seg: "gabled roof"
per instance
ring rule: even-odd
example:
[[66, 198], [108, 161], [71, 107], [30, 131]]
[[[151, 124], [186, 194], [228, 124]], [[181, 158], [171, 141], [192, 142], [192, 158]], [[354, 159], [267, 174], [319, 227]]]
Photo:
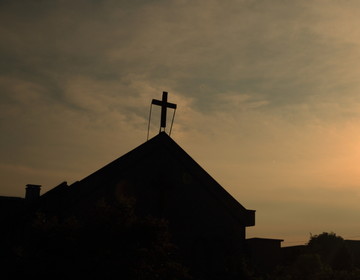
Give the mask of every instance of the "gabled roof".
[[224, 207], [226, 207], [233, 216], [239, 217], [243, 223], [246, 219], [245, 225], [250, 226], [254, 225], [255, 210], [248, 210], [244, 207], [236, 200], [218, 183], [169, 136], [164, 132], [161, 133], [121, 157], [117, 159], [80, 181], [78, 185], [82, 185], [88, 187], [98, 181], [102, 181], [106, 178], [110, 179], [116, 174], [118, 174], [125, 170], [143, 158], [154, 156], [159, 151], [165, 150], [165, 152], [182, 164], [191, 174], [195, 174], [197, 178], [201, 183], [199, 187], [203, 188]]
[[165, 153], [177, 161], [191, 173], [196, 176], [196, 179], [201, 183], [197, 186], [202, 188], [212, 197], [217, 200], [222, 207], [226, 208], [228, 212], [245, 226], [253, 226], [255, 223], [255, 210], [248, 210], [244, 207], [236, 200], [218, 183], [169, 136], [165, 132], [161, 132], [156, 136], [129, 152], [115, 160], [93, 173], [81, 180], [66, 188], [72, 191], [74, 191], [83, 195], [94, 190], [100, 186], [106, 185], [106, 183], [110, 183], [121, 174], [125, 174], [134, 166], [140, 161], [149, 158], [156, 157], [157, 154]]

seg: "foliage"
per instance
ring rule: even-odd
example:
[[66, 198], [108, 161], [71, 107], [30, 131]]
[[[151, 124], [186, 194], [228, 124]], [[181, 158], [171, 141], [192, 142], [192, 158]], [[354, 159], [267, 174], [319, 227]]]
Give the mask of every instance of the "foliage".
[[315, 253], [320, 255], [321, 259], [324, 263], [328, 265], [334, 270], [348, 270], [352, 268], [352, 263], [351, 256], [343, 238], [339, 236], [332, 232], [331, 233], [323, 232], [322, 234], [316, 235], [311, 237], [308, 243], [308, 247], [310, 252]]
[[86, 218], [78, 216], [63, 217], [53, 216], [47, 216], [43, 213], [38, 213], [30, 225], [26, 227], [21, 238], [14, 247], [13, 254], [16, 259], [18, 276], [51, 277], [51, 279], [87, 278], [110, 279], [188, 279], [187, 271], [176, 257], [176, 247], [171, 243], [167, 222], [153, 217], [140, 217], [134, 214], [133, 205], [125, 200], [116, 204], [107, 202], [103, 198], [87, 213]]
[[342, 280], [356, 280], [360, 279], [360, 270], [353, 267], [351, 256], [343, 238], [332, 232], [329, 233], [325, 232], [318, 235], [311, 236], [307, 245], [304, 249], [295, 259], [292, 263], [287, 263], [287, 265], [280, 266], [266, 277], [263, 277], [263, 280]]

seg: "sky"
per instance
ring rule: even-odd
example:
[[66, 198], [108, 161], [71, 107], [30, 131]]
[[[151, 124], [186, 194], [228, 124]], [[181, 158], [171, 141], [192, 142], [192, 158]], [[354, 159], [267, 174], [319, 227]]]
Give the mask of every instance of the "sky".
[[[43, 193], [64, 181], [70, 184], [83, 178], [146, 141], [150, 104], [153, 98], [160, 99], [163, 91], [169, 92], [168, 101], [178, 104], [171, 137], [218, 182], [246, 208], [256, 210], [256, 226], [247, 229], [247, 236], [284, 239], [283, 246], [305, 244], [312, 235], [333, 231], [346, 239], [360, 240], [360, 17], [360, 2], [356, 0], [341, 1], [229, 0], [148, 0], [144, 1], [94, 0], [11, 1], [0, 0], [0, 195], [24, 197], [25, 184], [41, 184]], [[150, 126], [150, 138], [158, 135], [160, 110], [153, 108]]]

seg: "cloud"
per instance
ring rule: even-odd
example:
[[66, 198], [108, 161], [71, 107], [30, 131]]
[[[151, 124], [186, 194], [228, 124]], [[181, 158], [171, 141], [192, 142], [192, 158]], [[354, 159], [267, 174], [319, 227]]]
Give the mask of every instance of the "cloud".
[[[22, 66], [29, 73], [27, 79], [42, 75], [51, 90], [49, 94], [62, 96], [62, 85], [74, 76], [86, 76], [90, 79], [101, 79], [109, 83], [119, 82], [130, 75], [134, 79], [145, 80], [150, 86], [161, 85], [179, 92], [183, 95], [195, 98], [194, 105], [201, 110], [213, 110], [216, 106], [217, 96], [222, 93], [240, 91], [262, 96], [270, 108], [309, 101], [310, 96], [317, 95], [326, 98], [335, 91], [339, 84], [335, 78], [341, 76], [341, 80], [350, 79], [348, 72], [344, 73], [344, 68], [356, 52], [355, 44], [349, 45], [342, 37], [336, 42], [332, 41], [325, 27], [317, 27], [320, 20], [316, 17], [325, 13], [315, 5], [295, 4], [285, 4], [281, 1], [274, 1], [270, 4], [249, 1], [224, 3], [209, 1], [206, 5], [201, 2], [172, 1], [159, 4], [143, 4], [132, 7], [121, 2], [105, 1], [86, 5], [71, 4], [71, 13], [66, 2], [59, 2], [37, 11], [38, 16], [34, 22], [27, 23], [28, 17], [23, 18], [6, 16], [7, 24], [5, 29], [9, 45], [7, 57], [17, 58], [16, 71]], [[17, 45], [16, 54], [10, 45]], [[13, 26], [8, 23], [16, 20], [17, 24]], [[38, 36], [29, 35], [35, 32]]]

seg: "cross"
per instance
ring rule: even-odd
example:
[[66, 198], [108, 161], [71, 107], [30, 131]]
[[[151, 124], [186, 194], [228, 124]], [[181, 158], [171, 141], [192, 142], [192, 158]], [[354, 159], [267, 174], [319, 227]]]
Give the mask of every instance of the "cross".
[[176, 109], [177, 105], [172, 103], [168, 103], [167, 100], [168, 92], [163, 92], [162, 99], [163, 100], [159, 100], [153, 99], [151, 103], [160, 106], [161, 106], [161, 115], [160, 130], [161, 132], [161, 128], [164, 128], [165, 131], [166, 123], [167, 108], [169, 108]]

